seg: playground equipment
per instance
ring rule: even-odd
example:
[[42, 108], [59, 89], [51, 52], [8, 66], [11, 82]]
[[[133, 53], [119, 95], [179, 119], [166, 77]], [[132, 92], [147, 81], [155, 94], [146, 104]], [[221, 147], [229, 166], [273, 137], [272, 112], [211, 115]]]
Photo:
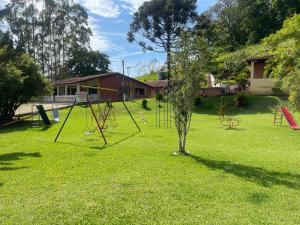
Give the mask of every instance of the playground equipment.
[[[98, 130], [101, 135], [103, 140], [106, 145], [107, 141], [104, 134], [104, 130], [106, 127], [106, 121], [113, 115], [114, 118], [114, 112], [113, 108], [112, 103], [111, 101], [108, 101], [107, 106], [104, 111], [99, 108], [98, 116], [90, 100], [87, 92], [79, 92], [81, 93], [77, 93], [76, 99], [74, 101], [64, 121], [55, 138], [54, 142], [57, 142], [58, 139], [74, 107], [77, 103], [84, 103], [91, 111], [92, 115], [91, 122], [95, 121], [96, 125], [97, 125], [96, 128], [91, 128], [86, 125], [85, 134], [88, 135], [92, 134], [94, 131]], [[139, 127], [125, 103], [125, 100], [123, 99], [122, 103], [124, 107], [134, 123], [137, 128], [139, 132], [141, 131]], [[117, 90], [105, 88], [88, 86], [81, 86], [82, 89], [97, 89], [107, 91], [113, 91], [117, 93]], [[87, 121], [87, 111], [86, 113], [86, 123]]]
[[230, 129], [234, 128], [240, 125], [240, 123], [241, 119], [233, 117], [233, 116], [226, 115], [226, 105], [224, 100], [224, 96], [222, 96], [219, 109], [219, 118], [221, 125], [221, 126], [226, 127]]
[[[168, 90], [165, 88], [162, 92], [162, 94], [156, 96], [156, 127], [159, 127], [160, 129], [162, 121], [163, 121], [163, 126], [171, 128], [172, 126], [172, 116], [173, 114], [172, 109], [172, 105], [170, 102], [169, 96], [168, 94]], [[161, 116], [161, 111], [164, 114], [162, 115]]]
[[36, 105], [36, 107], [38, 111], [38, 112], [42, 119], [44, 124], [50, 126], [51, 124], [50, 120], [49, 119], [43, 106], [44, 105]]
[[239, 124], [241, 120], [237, 118], [235, 118], [231, 116], [228, 116], [224, 117], [221, 121], [221, 125], [230, 129], [234, 128], [238, 126], [239, 126]]
[[[58, 133], [57, 134], [55, 139], [54, 142], [56, 142], [62, 131], [73, 109], [77, 102], [78, 103], [86, 103], [88, 107], [89, 107], [98, 127], [98, 129], [106, 145], [107, 143], [107, 142], [103, 132], [98, 121], [96, 117], [96, 115], [93, 109], [93, 108], [89, 102], [89, 101], [88, 97], [87, 92], [81, 92], [77, 94], [76, 98], [73, 103], [62, 125]], [[86, 132], [88, 132], [87, 130]]]
[[275, 112], [274, 113], [274, 117], [273, 122], [274, 126], [278, 124], [280, 124], [281, 127], [282, 125], [283, 119], [283, 115], [280, 109], [281, 108], [277, 108]]
[[274, 114], [274, 125], [279, 124], [282, 126], [283, 117], [285, 118], [289, 125], [293, 130], [300, 130], [300, 128], [296, 121], [295, 120], [293, 116], [290, 112], [287, 106], [283, 106], [281, 107], [276, 109], [276, 112]]
[[[48, 117], [44, 108], [43, 105], [35, 105], [33, 102], [31, 105], [31, 128], [39, 128], [40, 126], [40, 122], [41, 118], [45, 126], [51, 126], [51, 122]], [[37, 113], [34, 112], [34, 106], [37, 110]], [[36, 115], [39, 118], [35, 119]]]
[[222, 96], [220, 105], [219, 110], [219, 117], [220, 121], [222, 119], [224, 119], [226, 112], [226, 106], [224, 102], [224, 96]]
[[52, 110], [53, 121], [55, 122], [59, 122], [60, 120], [59, 116], [59, 112], [57, 108], [56, 108]]
[[[55, 122], [59, 122], [59, 113], [58, 108], [53, 106], [53, 102], [51, 103], [47, 103], [48, 106], [44, 107], [44, 105], [32, 102], [30, 103], [24, 104], [23, 106], [18, 108], [17, 112], [12, 121], [11, 121], [0, 126], [1, 127], [5, 127], [18, 122], [25, 121], [25, 120], [30, 121], [31, 119], [31, 128], [39, 128], [41, 123], [39, 122], [43, 121], [44, 125], [49, 126], [51, 125], [51, 121], [48, 116], [46, 112], [47, 111], [52, 111], [52, 120]], [[50, 104], [52, 104], [52, 109], [48, 109]]]
[[[104, 130], [110, 127], [116, 127], [117, 125], [115, 117], [115, 111], [111, 100], [107, 100], [104, 105], [104, 107], [102, 110], [100, 104], [96, 104], [95, 103], [96, 107], [91, 104], [95, 113], [96, 113], [96, 118], [98, 121], [102, 130]], [[92, 125], [94, 118], [92, 115], [91, 120], [91, 125], [88, 125], [88, 111], [86, 108], [86, 126], [84, 130], [84, 132], [86, 135], [90, 135], [94, 133], [97, 129], [97, 127], [95, 127]]]
[[141, 123], [146, 124], [147, 122], [147, 120], [143, 112], [140, 112], [141, 120], [140, 119]]

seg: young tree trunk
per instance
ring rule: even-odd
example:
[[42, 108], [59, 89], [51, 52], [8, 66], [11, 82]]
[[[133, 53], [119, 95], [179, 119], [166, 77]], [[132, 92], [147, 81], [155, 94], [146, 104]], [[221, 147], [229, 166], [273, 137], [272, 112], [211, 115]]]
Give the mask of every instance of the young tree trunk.
[[185, 148], [186, 138], [186, 133], [184, 131], [180, 130], [178, 130], [178, 151], [183, 154], [186, 154]]

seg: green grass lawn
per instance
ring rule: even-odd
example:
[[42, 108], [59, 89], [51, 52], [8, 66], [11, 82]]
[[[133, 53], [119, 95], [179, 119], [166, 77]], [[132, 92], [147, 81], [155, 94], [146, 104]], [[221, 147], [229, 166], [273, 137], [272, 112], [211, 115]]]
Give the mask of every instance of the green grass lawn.
[[[9, 128], [0, 130], [0, 224], [187, 224], [300, 224], [300, 131], [293, 131], [285, 123], [283, 127], [273, 125], [272, 109], [279, 100], [274, 97], [252, 97], [250, 106], [244, 109], [236, 109], [231, 102], [228, 107], [230, 112], [240, 118], [242, 122], [238, 129], [227, 130], [221, 127], [217, 116], [219, 99], [207, 100], [195, 112], [188, 137], [187, 149], [191, 152], [192, 156], [173, 156], [172, 152], [178, 147], [175, 128], [155, 128], [155, 105], [153, 100], [148, 103], [151, 110], [143, 110], [140, 101], [130, 102], [128, 105], [143, 131], [139, 133], [120, 104], [115, 104], [117, 127], [108, 129], [105, 133], [109, 144], [105, 147], [98, 133], [88, 136], [84, 135], [86, 109], [79, 106], [75, 108], [57, 143], [52, 143], [62, 122], [54, 125], [47, 129], [39, 128], [31, 129], [30, 122], [14, 125]], [[140, 112], [145, 113], [147, 124], [140, 123]], [[63, 120], [68, 110], [62, 110], [59, 114]], [[294, 114], [299, 123], [299, 114]]]

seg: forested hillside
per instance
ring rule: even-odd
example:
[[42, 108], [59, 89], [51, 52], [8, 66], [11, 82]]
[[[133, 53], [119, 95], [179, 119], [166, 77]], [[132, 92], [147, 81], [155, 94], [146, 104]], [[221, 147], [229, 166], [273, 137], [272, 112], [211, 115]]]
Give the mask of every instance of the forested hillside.
[[219, 82], [228, 81], [246, 85], [250, 75], [250, 68], [246, 60], [247, 58], [256, 57], [268, 56], [264, 73], [265, 77], [271, 77], [276, 80], [276, 87], [282, 91], [289, 93], [289, 99], [294, 108], [300, 109], [300, 13], [300, 0], [218, 0], [216, 4], [208, 10], [198, 16], [194, 31], [198, 35], [202, 36], [209, 44], [214, 56], [211, 72]]
[[264, 38], [280, 29], [285, 19], [300, 11], [300, 0], [218, 0], [216, 4], [207, 11], [203, 13], [198, 17], [198, 21], [196, 26], [196, 30], [206, 37], [210, 44], [212, 46], [219, 49], [219, 51], [230, 50], [234, 50], [241, 46], [258, 43]]
[[11, 0], [0, 12], [0, 39], [5, 39], [9, 38], [13, 40], [15, 45], [18, 50], [28, 53], [32, 58], [40, 64], [42, 71], [49, 79], [53, 80], [60, 79], [77, 75], [84, 76], [108, 71], [109, 62], [108, 56], [98, 51], [93, 51], [90, 47], [90, 38], [92, 32], [88, 22], [88, 15], [86, 11], [80, 4], [76, 4], [71, 0], [25, 0], [19, 1]]

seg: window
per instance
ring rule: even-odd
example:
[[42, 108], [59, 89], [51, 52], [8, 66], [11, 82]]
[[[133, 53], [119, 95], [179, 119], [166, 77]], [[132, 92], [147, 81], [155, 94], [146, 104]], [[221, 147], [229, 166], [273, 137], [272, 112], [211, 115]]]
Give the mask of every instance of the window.
[[138, 95], [144, 95], [144, 89], [142, 88], [135, 88], [135, 94]]
[[72, 88], [71, 91], [71, 95], [76, 95], [77, 89], [76, 88]]
[[91, 88], [89, 88], [88, 91], [89, 95], [93, 94], [97, 94], [97, 89]]

